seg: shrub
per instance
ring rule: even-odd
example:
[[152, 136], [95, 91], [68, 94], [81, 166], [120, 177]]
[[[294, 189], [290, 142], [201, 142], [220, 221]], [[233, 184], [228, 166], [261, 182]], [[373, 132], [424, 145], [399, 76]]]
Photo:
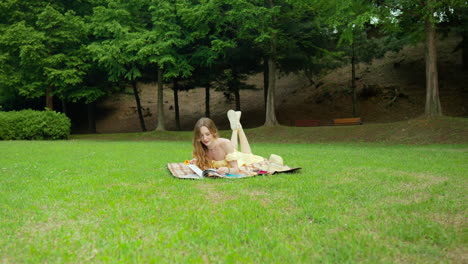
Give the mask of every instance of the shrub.
[[65, 114], [52, 111], [21, 110], [21, 111], [0, 112], [0, 139], [4, 140], [41, 139], [66, 139], [70, 135], [71, 121]]

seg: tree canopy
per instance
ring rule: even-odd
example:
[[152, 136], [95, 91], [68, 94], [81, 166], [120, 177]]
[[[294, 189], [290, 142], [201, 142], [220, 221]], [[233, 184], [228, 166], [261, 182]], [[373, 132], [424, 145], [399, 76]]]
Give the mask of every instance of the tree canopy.
[[[158, 129], [164, 129], [162, 88], [164, 84], [171, 84], [177, 97], [177, 90], [198, 86], [207, 88], [205, 102], [209, 116], [209, 88], [215, 83], [222, 86], [224, 90], [235, 95], [237, 108], [242, 108], [239, 90], [245, 87], [242, 80], [250, 74], [263, 72], [265, 79], [265, 125], [278, 125], [274, 109], [277, 73], [303, 73], [312, 81], [321, 70], [337, 66], [344, 56], [366, 61], [390, 48], [394, 48], [410, 41], [426, 41], [427, 53], [426, 60], [427, 92], [426, 115], [433, 116], [442, 114], [438, 97], [437, 67], [434, 40], [439, 32], [451, 30], [462, 36], [460, 48], [464, 50], [465, 66], [468, 43], [466, 31], [468, 2], [464, 0], [372, 0], [176, 0], [79, 0], [75, 1], [9, 0], [0, 2], [0, 105], [8, 106], [5, 102], [19, 97], [32, 98], [45, 98], [45, 106], [53, 110], [53, 96], [65, 103], [74, 102], [92, 103], [111, 92], [108, 86], [134, 85], [135, 96], [139, 110], [137, 82], [158, 81]], [[370, 31], [379, 33], [372, 39], [366, 36]], [[384, 44], [383, 38], [393, 41], [392, 45]]]

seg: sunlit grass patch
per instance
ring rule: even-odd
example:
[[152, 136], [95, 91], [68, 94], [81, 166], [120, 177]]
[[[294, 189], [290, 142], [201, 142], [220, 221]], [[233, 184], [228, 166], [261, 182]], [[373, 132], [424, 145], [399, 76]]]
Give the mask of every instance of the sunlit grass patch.
[[281, 144], [261, 143], [252, 145], [255, 153], [267, 157], [273, 153], [281, 155], [287, 165], [303, 168], [299, 173], [226, 180], [181, 180], [173, 177], [165, 166], [170, 162], [182, 162], [191, 156], [191, 141], [144, 141], [133, 142], [73, 141], [6, 141], [0, 143], [0, 262], [63, 262], [92, 263], [136, 262], [140, 263], [163, 262], [290, 262], [297, 263], [388, 262], [424, 263], [462, 262], [467, 251], [466, 192], [468, 167], [466, 145], [393, 146], [378, 144]]

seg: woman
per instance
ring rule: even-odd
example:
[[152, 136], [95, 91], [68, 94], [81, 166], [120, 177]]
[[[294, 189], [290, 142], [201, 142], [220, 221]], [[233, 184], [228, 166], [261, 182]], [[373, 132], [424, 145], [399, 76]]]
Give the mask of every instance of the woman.
[[[239, 168], [244, 165], [265, 161], [263, 157], [253, 155], [249, 143], [240, 123], [241, 112], [237, 111], [229, 110], [227, 114], [229, 119], [232, 131], [231, 140], [219, 137], [217, 127], [211, 119], [207, 118], [202, 118], [198, 120], [194, 127], [193, 146], [193, 158], [190, 162], [195, 164], [203, 170], [210, 168], [216, 168], [217, 172], [223, 175], [228, 174], [247, 174], [248, 172], [243, 171]], [[238, 144], [238, 139], [240, 144], [240, 152], [237, 150]]]

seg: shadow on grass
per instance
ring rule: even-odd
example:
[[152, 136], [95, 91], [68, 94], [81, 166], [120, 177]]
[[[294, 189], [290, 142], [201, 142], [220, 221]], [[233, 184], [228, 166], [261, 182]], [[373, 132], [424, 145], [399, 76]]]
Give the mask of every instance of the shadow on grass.
[[[468, 143], [468, 119], [464, 118], [443, 117], [428, 119], [415, 119], [393, 123], [371, 124], [367, 124], [356, 126], [345, 126], [297, 127], [281, 126], [246, 129], [246, 134], [251, 142], [301, 143], [351, 142], [349, 143], [364, 142], [375, 142], [389, 144], [464, 144]], [[151, 141], [155, 140], [170, 141], [191, 141], [192, 137], [192, 131], [154, 131], [150, 132], [111, 134], [94, 134], [72, 135], [69, 139], [76, 140], [99, 140], [122, 141]], [[220, 136], [229, 138], [231, 132], [226, 130], [220, 131]]]

